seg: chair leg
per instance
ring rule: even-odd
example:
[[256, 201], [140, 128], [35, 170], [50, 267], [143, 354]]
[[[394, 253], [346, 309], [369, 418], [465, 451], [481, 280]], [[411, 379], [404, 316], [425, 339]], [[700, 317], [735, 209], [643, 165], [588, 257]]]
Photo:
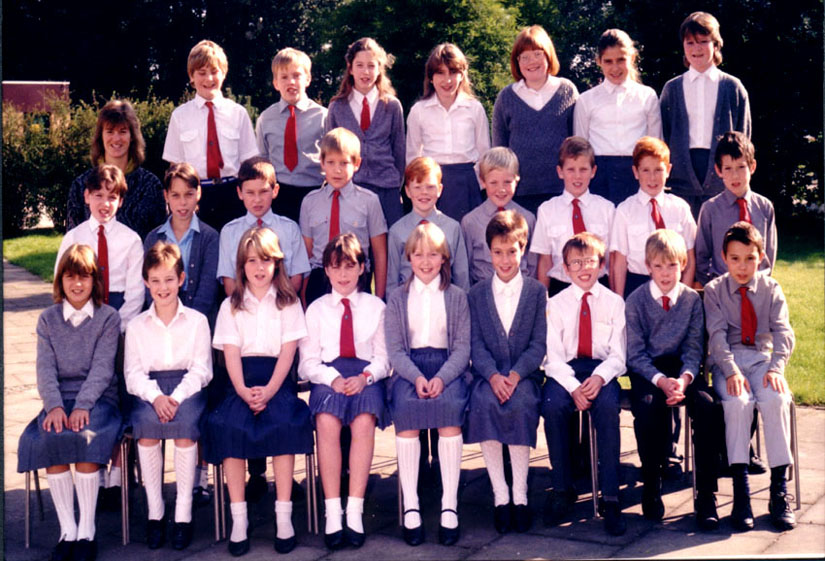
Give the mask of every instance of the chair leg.
[[403, 492], [401, 483], [400, 478], [400, 466], [397, 459], [397, 485], [398, 507], [398, 523], [399, 527], [403, 527]]
[[[596, 438], [596, 432], [593, 423], [592, 418], [588, 418], [589, 423], [590, 451], [591, 477], [592, 500], [593, 506], [593, 514], [594, 518], [599, 518], [598, 507], [598, 448]], [[580, 411], [580, 423], [583, 417]]]
[[129, 495], [129, 472], [128, 468], [129, 464], [129, 439], [125, 438], [121, 442], [121, 508], [122, 530], [122, 543], [124, 546], [129, 544], [130, 540], [130, 518]]
[[315, 464], [315, 455], [311, 453], [305, 455], [305, 467], [307, 486], [307, 523], [308, 531], [314, 534], [318, 535], [318, 512]]
[[801, 510], [801, 483], [797, 434], [797, 428], [796, 409], [794, 401], [791, 399], [790, 406], [791, 428], [791, 442], [793, 458], [793, 466], [791, 471], [794, 481], [795, 488], [796, 510]]
[[225, 515], [223, 473], [222, 464], [213, 464], [214, 519], [215, 527], [215, 541], [219, 542], [226, 536], [225, 523]]
[[25, 548], [30, 549], [31, 526], [30, 511], [30, 496], [31, 472], [27, 471], [25, 474], [25, 494], [24, 517], [24, 532]]
[[695, 513], [695, 502], [698, 496], [697, 489], [697, 477], [695, 451], [692, 430], [692, 424], [690, 416], [686, 412], [685, 417], [685, 455], [686, 459], [685, 466], [689, 468], [691, 472], [693, 504]]
[[42, 523], [45, 519], [43, 502], [40, 484], [39, 478], [39, 474], [38, 470], [34, 470], [34, 482], [39, 512], [39, 519]]
[[679, 413], [683, 420], [684, 432], [685, 435], [684, 440], [684, 461], [685, 471], [689, 470], [693, 471], [692, 460], [692, 453], [691, 444], [692, 440], [691, 425], [691, 421], [690, 417], [687, 413], [686, 408], [680, 408]]

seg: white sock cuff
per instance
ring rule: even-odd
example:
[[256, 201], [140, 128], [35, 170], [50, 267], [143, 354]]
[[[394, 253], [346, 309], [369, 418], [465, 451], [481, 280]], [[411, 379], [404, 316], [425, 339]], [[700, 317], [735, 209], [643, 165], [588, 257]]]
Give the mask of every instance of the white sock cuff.
[[354, 512], [363, 513], [364, 497], [358, 497], [348, 496], [347, 501], [347, 506], [346, 508], [347, 512], [356, 511]]
[[75, 477], [78, 482], [95, 479], [95, 480], [99, 480], [99, 470], [97, 470], [89, 473], [85, 473], [77, 471], [76, 470]]
[[[47, 473], [46, 476], [48, 482], [51, 485], [53, 481], [61, 482], [64, 480], [72, 480], [72, 473], [70, 469], [64, 472], [58, 473]], [[96, 471], [94, 475], [99, 475]]]
[[325, 512], [327, 516], [338, 514], [339, 515], [343, 514], [343, 510], [340, 496], [335, 498], [325, 499], [324, 503], [325, 505]]
[[275, 500], [274, 511], [277, 513], [292, 513], [293, 509], [293, 505], [292, 501], [281, 501]]
[[245, 500], [240, 502], [230, 502], [230, 511], [232, 516], [239, 516], [247, 514], [247, 504]]

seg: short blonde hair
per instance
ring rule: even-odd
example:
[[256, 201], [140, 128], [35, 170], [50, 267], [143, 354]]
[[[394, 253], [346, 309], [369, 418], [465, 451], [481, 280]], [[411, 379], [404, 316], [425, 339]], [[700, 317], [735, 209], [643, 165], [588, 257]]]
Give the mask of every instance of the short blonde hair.
[[337, 127], [326, 133], [321, 140], [320, 145], [320, 158], [322, 162], [330, 152], [338, 152], [353, 161], [360, 160], [360, 142], [357, 136], [348, 129], [341, 127]]
[[683, 269], [687, 265], [687, 252], [686, 245], [682, 236], [673, 230], [667, 229], [657, 229], [648, 236], [645, 246], [645, 261], [649, 266], [657, 258], [667, 263], [678, 262]]
[[491, 149], [484, 153], [478, 162], [480, 179], [485, 179], [488, 173], [496, 169], [503, 169], [515, 175], [519, 174], [519, 162], [515, 153], [509, 148], [503, 146], [499, 146]]
[[187, 71], [190, 79], [198, 69], [205, 67], [216, 67], [220, 69], [225, 76], [228, 71], [228, 61], [224, 50], [217, 44], [208, 40], [202, 40], [193, 47], [190, 52], [187, 61]]
[[309, 78], [311, 75], [311, 60], [307, 54], [302, 51], [288, 47], [277, 52], [272, 61], [271, 67], [273, 78], [278, 70], [293, 64], [303, 69]]
[[[430, 222], [420, 224], [412, 231], [405, 244], [404, 251], [405, 258], [410, 261], [412, 255], [420, 244], [425, 244], [439, 253], [444, 258], [439, 272], [441, 281], [439, 287], [442, 291], [449, 287], [451, 280], [451, 259], [449, 246], [444, 232], [436, 225]], [[414, 276], [412, 273], [407, 280], [405, 287], [409, 287]]]

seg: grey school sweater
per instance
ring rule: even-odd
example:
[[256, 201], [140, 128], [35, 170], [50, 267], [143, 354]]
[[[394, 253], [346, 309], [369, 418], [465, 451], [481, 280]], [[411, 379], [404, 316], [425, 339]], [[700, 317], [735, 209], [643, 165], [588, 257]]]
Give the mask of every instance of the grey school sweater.
[[695, 378], [698, 374], [703, 351], [703, 338], [704, 316], [702, 300], [697, 292], [685, 285], [681, 285], [681, 292], [676, 302], [669, 311], [665, 311], [660, 303], [655, 300], [650, 292], [649, 281], [635, 290], [626, 300], [627, 365], [629, 370], [638, 374], [650, 381], [659, 371], [653, 364], [653, 359], [667, 355], [679, 356], [683, 364], [682, 372], [689, 371]]
[[563, 183], [556, 172], [559, 149], [564, 139], [573, 134], [573, 111], [578, 92], [573, 83], [562, 77], [559, 89], [541, 110], [536, 111], [524, 102], [513, 90], [513, 83], [502, 89], [495, 102], [493, 113], [492, 138], [493, 146], [505, 146], [513, 150], [518, 157], [520, 179], [516, 193], [520, 195], [536, 195], [545, 194], [549, 196], [560, 194], [563, 190]]
[[56, 304], [46, 309], [40, 316], [37, 325], [37, 347], [36, 370], [38, 391], [43, 401], [45, 412], [64, 405], [64, 400], [75, 400], [74, 409], [91, 409], [99, 399], [104, 398], [117, 407], [118, 401], [117, 380], [114, 374], [115, 359], [120, 331], [120, 317], [115, 309], [107, 305], [95, 308], [93, 316], [74, 328], [70, 322], [63, 319], [62, 304]]

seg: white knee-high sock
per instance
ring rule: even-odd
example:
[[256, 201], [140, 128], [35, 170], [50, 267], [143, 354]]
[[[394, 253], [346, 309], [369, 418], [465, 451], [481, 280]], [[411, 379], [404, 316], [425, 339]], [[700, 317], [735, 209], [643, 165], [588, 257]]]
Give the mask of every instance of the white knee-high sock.
[[[419, 464], [421, 453], [421, 445], [418, 437], [410, 438], [396, 437], [396, 442], [399, 476], [403, 497], [404, 510], [419, 509], [419, 499], [417, 491], [417, 485], [419, 473]], [[419, 512], [411, 512], [404, 515], [404, 526], [410, 529], [417, 528], [421, 523], [421, 518]]]
[[502, 445], [499, 441], [490, 440], [481, 442], [480, 446], [490, 479], [494, 494], [494, 505], [498, 506], [509, 504], [509, 491], [504, 474]]
[[138, 453], [147, 500], [149, 520], [161, 520], [165, 512], [165, 507], [162, 496], [162, 477], [163, 473], [161, 443], [151, 446], [145, 446], [138, 443], [137, 445]]
[[248, 522], [247, 515], [247, 503], [244, 501], [230, 503], [230, 509], [232, 520], [232, 527], [230, 537], [230, 541], [235, 542], [239, 542], [244, 541], [247, 537]]
[[192, 446], [183, 448], [175, 446], [176, 493], [175, 514], [175, 522], [182, 523], [186, 523], [191, 522], [192, 508], [192, 493], [194, 486], [195, 470], [197, 463], [197, 444]]
[[331, 534], [341, 530], [342, 530], [342, 525], [343, 511], [340, 497], [334, 497], [336, 498], [325, 499], [325, 534]]
[[[439, 436], [438, 449], [443, 492], [442, 497], [442, 510], [447, 509], [457, 510], [457, 495], [460, 476], [463, 442], [463, 436], [459, 434], [451, 437]], [[458, 526], [458, 518], [455, 512], [442, 512], [441, 517], [441, 525], [446, 528], [454, 528]]]
[[59, 541], [76, 541], [78, 530], [74, 510], [74, 486], [71, 469], [61, 473], [47, 474], [47, 479], [53, 501], [58, 517], [61, 535]]
[[528, 493], [527, 481], [529, 466], [529, 446], [523, 445], [508, 445], [510, 455], [513, 481], [512, 486], [513, 503], [516, 505], [527, 505], [527, 491]]
[[280, 539], [288, 539], [295, 535], [291, 519], [292, 513], [292, 501], [275, 501], [275, 502], [276, 530], [276, 537]]
[[77, 495], [79, 508], [79, 517], [77, 537], [78, 540], [85, 539], [94, 540], [95, 532], [95, 517], [97, 500], [99, 489], [99, 470], [89, 473], [83, 473], [79, 472], [75, 473]]
[[363, 524], [363, 511], [364, 497], [358, 497], [348, 496], [346, 509], [347, 525], [350, 529], [360, 533], [364, 533]]

